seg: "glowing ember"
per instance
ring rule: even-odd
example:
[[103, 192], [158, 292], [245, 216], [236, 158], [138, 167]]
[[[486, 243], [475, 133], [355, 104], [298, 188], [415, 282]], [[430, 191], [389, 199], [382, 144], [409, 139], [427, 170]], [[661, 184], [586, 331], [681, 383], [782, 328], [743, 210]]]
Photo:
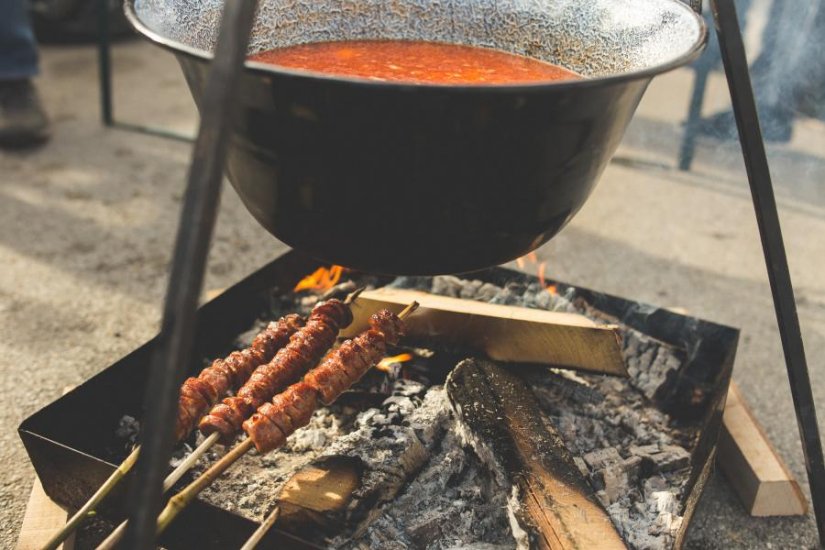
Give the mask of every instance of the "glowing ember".
[[311, 290], [322, 291], [330, 289], [338, 283], [344, 270], [343, 266], [333, 265], [328, 268], [320, 267], [313, 273], [303, 278], [295, 287], [292, 291], [297, 292], [304, 290]]
[[383, 372], [388, 373], [392, 371], [392, 366], [398, 364], [404, 363], [413, 359], [412, 355], [408, 353], [403, 353], [398, 355], [384, 358], [377, 364], [375, 368]]
[[553, 284], [550, 285], [546, 287], [546, 289], [551, 295], [558, 295], [557, 285]]

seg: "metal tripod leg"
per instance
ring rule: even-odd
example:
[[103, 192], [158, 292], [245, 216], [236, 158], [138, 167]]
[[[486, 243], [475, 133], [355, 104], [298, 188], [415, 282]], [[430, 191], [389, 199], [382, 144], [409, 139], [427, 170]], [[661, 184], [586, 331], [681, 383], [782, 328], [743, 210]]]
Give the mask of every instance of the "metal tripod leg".
[[201, 109], [201, 123], [191, 159], [186, 192], [178, 230], [160, 334], [153, 357], [144, 406], [145, 413], [141, 436], [141, 449], [130, 499], [130, 520], [123, 547], [136, 550], [155, 548], [156, 523], [161, 504], [162, 484], [173, 448], [173, 436], [179, 388], [190, 362], [195, 333], [196, 307], [202, 287], [209, 246], [216, 219], [234, 109], [256, 7], [258, 0], [233, 0], [225, 3], [218, 42], [210, 68]]
[[738, 130], [764, 252], [798, 425], [803, 447], [807, 472], [821, 545], [825, 545], [825, 465], [807, 364], [790, 276], [764, 143], [762, 136], [741, 33], [733, 0], [712, 0], [711, 5]]
[[110, 0], [97, 0], [98, 32], [98, 59], [101, 119], [104, 126], [186, 142], [193, 142], [192, 137], [170, 130], [115, 120], [114, 113], [113, 79], [111, 57], [110, 13]]

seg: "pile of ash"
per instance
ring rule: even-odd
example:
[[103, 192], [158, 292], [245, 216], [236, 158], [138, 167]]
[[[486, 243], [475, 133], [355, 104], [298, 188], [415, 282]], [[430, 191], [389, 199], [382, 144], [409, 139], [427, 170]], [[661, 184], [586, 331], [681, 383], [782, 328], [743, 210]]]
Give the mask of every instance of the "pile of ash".
[[[695, 445], [696, 431], [679, 427], [653, 403], [652, 398], [669, 373], [678, 369], [684, 359], [682, 352], [626, 326], [621, 326], [622, 350], [630, 377], [626, 379], [551, 369], [532, 369], [524, 371], [526, 380], [536, 396], [548, 422], [557, 429], [580, 469], [590, 482], [620, 533], [632, 548], [667, 548], [672, 546], [683, 519], [680, 515], [680, 497], [689, 480], [690, 451]], [[583, 314], [600, 323], [612, 322], [574, 298], [574, 292], [550, 293], [540, 283], [511, 283], [503, 287], [480, 281], [466, 280], [451, 276], [398, 278], [392, 286], [422, 290], [435, 294], [493, 303]]]

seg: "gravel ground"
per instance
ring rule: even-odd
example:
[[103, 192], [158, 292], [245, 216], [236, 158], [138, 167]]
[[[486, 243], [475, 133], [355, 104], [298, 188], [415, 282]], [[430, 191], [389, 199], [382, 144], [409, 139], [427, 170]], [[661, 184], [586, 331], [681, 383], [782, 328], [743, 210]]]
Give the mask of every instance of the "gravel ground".
[[[55, 123], [53, 141], [37, 152], [0, 153], [0, 367], [4, 374], [0, 386], [7, 405], [0, 410], [0, 461], [7, 465], [0, 477], [0, 548], [13, 547], [34, 474], [15, 430], [24, 417], [56, 398], [65, 386], [82, 382], [155, 334], [189, 153], [187, 144], [101, 128], [97, 116], [97, 89], [94, 49], [83, 47], [44, 48], [41, 90]], [[692, 74], [684, 70], [655, 81], [618, 156], [590, 201], [567, 230], [538, 252], [553, 277], [639, 300], [685, 308], [697, 315], [744, 329], [734, 376], [792, 471], [804, 481], [804, 467], [752, 208], [737, 148], [702, 142], [694, 171], [686, 175], [673, 171]], [[825, 403], [825, 251], [824, 126], [812, 121], [800, 121], [791, 145], [771, 147], [786, 238], [818, 403]], [[172, 57], [136, 41], [116, 47], [116, 117], [190, 131], [193, 126], [192, 104]], [[816, 540], [812, 519], [750, 519], [720, 476], [714, 476], [701, 503], [689, 540], [689, 548], [811, 547]], [[207, 288], [223, 287], [238, 280], [286, 249], [255, 224], [231, 190], [226, 190], [209, 265]], [[725, 92], [720, 76], [711, 78], [709, 109], [725, 105]]]

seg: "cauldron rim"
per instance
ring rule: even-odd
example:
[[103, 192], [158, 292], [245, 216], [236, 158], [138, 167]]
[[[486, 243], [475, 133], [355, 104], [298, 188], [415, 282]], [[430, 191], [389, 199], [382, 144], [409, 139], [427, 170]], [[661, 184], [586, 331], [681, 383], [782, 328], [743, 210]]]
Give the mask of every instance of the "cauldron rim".
[[[703, 17], [680, 0], [659, 0], [672, 2], [688, 12], [697, 23], [699, 34], [694, 43], [682, 54], [668, 61], [642, 69], [603, 76], [587, 77], [583, 79], [512, 84], [483, 84], [461, 85], [452, 84], [384, 81], [279, 67], [269, 64], [250, 61], [245, 61], [245, 67], [248, 72], [262, 76], [277, 76], [349, 84], [378, 89], [451, 90], [460, 92], [505, 93], [597, 87], [654, 77], [678, 68], [695, 60], [702, 52], [708, 39], [708, 30]], [[127, 19], [138, 32], [155, 44], [177, 55], [182, 54], [207, 63], [213, 59], [213, 53], [189, 46], [181, 42], [164, 36], [145, 25], [135, 11], [135, 0], [124, 0], [124, 11]]]

